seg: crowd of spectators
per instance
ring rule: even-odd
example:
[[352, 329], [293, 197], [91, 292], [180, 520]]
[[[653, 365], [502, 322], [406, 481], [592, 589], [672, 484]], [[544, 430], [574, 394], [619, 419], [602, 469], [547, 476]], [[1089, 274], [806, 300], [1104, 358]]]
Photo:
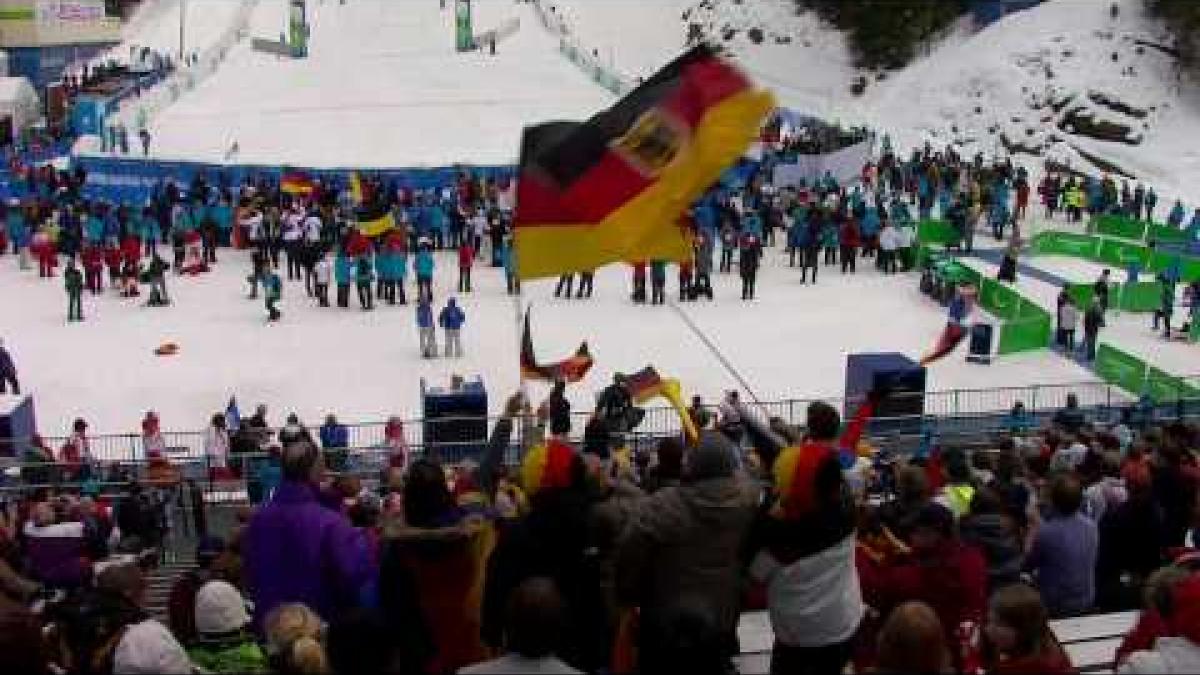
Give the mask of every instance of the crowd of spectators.
[[[549, 405], [533, 410], [520, 394], [511, 397], [480, 461], [450, 468], [430, 456], [396, 462], [371, 482], [330, 471], [312, 434], [295, 424], [273, 461], [281, 478], [261, 504], [240, 513], [233, 530], [200, 540], [196, 567], [174, 580], [164, 617], [154, 618], [147, 603], [145, 572], [165, 529], [149, 491], [137, 488], [116, 498], [45, 489], [7, 510], [3, 530], [0, 668], [7, 672], [276, 672], [281, 673], [730, 672], [738, 653], [738, 618], [747, 611], [767, 610], [774, 632], [771, 672], [1072, 672], [1072, 663], [1049, 626], [1052, 619], [1141, 607], [1142, 618], [1117, 655], [1122, 672], [1188, 672], [1200, 667], [1200, 584], [1195, 556], [1199, 431], [1190, 424], [1143, 425], [1102, 423], [1077, 406], [1067, 406], [1045, 427], [1015, 422], [998, 447], [970, 452], [936, 443], [894, 462], [860, 437], [874, 397], [847, 423], [824, 402], [809, 406], [804, 429], [793, 429], [735, 400], [715, 416], [696, 405], [689, 413], [701, 430], [695, 439], [664, 438], [653, 452], [632, 451], [598, 411], [585, 452], [551, 430]], [[524, 448], [519, 468], [502, 463], [518, 432]]]

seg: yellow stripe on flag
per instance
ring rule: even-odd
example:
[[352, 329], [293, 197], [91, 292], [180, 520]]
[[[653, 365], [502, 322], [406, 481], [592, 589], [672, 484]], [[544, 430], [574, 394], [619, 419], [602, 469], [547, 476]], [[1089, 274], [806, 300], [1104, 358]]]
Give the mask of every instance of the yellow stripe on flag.
[[395, 227], [395, 222], [393, 217], [389, 212], [383, 216], [375, 220], [369, 221], [358, 221], [358, 227], [361, 233], [368, 237], [375, 237], [383, 234], [389, 230]]
[[728, 98], [707, 111], [693, 132], [689, 143], [653, 183], [602, 221], [594, 224], [541, 224], [515, 228], [518, 277], [522, 279], [545, 278], [600, 267], [614, 262], [644, 260], [685, 261], [693, 255], [691, 240], [678, 224], [678, 219], [745, 151], [758, 136], [761, 122], [776, 106], [773, 94], [760, 90], [748, 90]]
[[361, 181], [357, 171], [353, 171], [350, 176], [350, 192], [354, 205], [362, 205], [364, 196]]

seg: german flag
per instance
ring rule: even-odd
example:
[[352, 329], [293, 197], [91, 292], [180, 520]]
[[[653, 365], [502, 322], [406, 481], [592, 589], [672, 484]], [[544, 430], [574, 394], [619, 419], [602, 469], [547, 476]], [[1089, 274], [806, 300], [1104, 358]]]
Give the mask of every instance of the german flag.
[[377, 204], [360, 206], [355, 209], [358, 230], [367, 237], [377, 237], [394, 228], [395, 222], [392, 213], [386, 206]]
[[395, 222], [391, 211], [386, 206], [376, 199], [374, 194], [364, 186], [357, 172], [352, 172], [350, 178], [350, 190], [352, 199], [355, 205], [355, 214], [358, 230], [367, 237], [377, 237], [394, 228]]
[[642, 370], [627, 376], [626, 385], [634, 402], [643, 403], [662, 394], [664, 390], [665, 382], [653, 367], [648, 366]]
[[581, 344], [573, 356], [559, 362], [548, 364], [538, 364], [534, 352], [530, 326], [530, 314], [526, 311], [520, 358], [520, 364], [522, 375], [525, 379], [552, 382], [559, 380], [569, 383], [577, 383], [583, 379], [594, 363], [586, 341]]
[[286, 170], [281, 177], [280, 187], [281, 191], [286, 194], [307, 196], [315, 190], [316, 185], [312, 178], [306, 172], [295, 170]]
[[519, 277], [527, 280], [593, 269], [613, 262], [650, 259], [682, 261], [691, 255], [691, 243], [677, 223], [678, 216], [731, 166], [758, 137], [760, 125], [776, 104], [771, 94], [757, 89], [738, 69], [716, 56], [711, 48], [703, 44], [681, 56], [613, 106], [585, 122], [553, 122], [526, 129], [523, 136], [514, 223]]

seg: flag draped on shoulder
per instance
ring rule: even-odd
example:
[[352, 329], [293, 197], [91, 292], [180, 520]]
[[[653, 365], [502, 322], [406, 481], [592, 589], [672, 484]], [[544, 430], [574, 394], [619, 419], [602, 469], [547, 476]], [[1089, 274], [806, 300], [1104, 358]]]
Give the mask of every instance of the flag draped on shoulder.
[[524, 280], [593, 269], [608, 263], [643, 259], [683, 260], [691, 255], [691, 242], [677, 221], [680, 215], [736, 161], [757, 138], [762, 122], [776, 105], [771, 94], [757, 88], [739, 70], [716, 55], [710, 47], [701, 44], [671, 63], [614, 105], [585, 122], [553, 122], [525, 129], [522, 141], [514, 229], [517, 246], [517, 274]]
[[377, 237], [395, 227], [395, 221], [391, 211], [386, 204], [371, 191], [366, 188], [357, 172], [352, 172], [350, 178], [350, 191], [352, 200], [355, 206], [355, 214], [357, 226], [360, 232], [368, 237]]
[[577, 383], [583, 379], [594, 363], [586, 341], [581, 344], [573, 356], [558, 362], [546, 364], [539, 364], [535, 357], [530, 327], [530, 315], [527, 310], [525, 316], [520, 359], [520, 366], [523, 377], [530, 380], [551, 381], [563, 380], [568, 383]]

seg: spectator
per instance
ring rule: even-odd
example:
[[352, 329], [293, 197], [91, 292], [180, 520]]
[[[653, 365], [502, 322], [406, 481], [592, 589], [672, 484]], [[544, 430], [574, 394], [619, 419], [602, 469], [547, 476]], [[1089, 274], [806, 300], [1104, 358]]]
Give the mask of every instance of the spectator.
[[1078, 480], [1070, 474], [1055, 477], [1050, 488], [1050, 512], [1035, 534], [1024, 567], [1033, 574], [1046, 606], [1052, 617], [1076, 616], [1091, 609], [1095, 599], [1095, 573], [1097, 556], [1098, 538], [1096, 524], [1080, 513], [1082, 494]]
[[225, 551], [225, 542], [219, 538], [208, 536], [199, 541], [196, 551], [196, 569], [184, 572], [173, 584], [170, 590], [167, 603], [168, 623], [172, 633], [184, 644], [190, 644], [197, 638], [196, 620], [196, 597], [199, 590], [210, 581], [222, 578], [221, 570], [213, 567]]
[[711, 606], [707, 603], [694, 597], [682, 597], [671, 601], [670, 605], [655, 613], [656, 621], [643, 627], [646, 641], [657, 645], [656, 654], [659, 660], [658, 664], [642, 664], [642, 672], [675, 672], [702, 675], [725, 675], [730, 672], [721, 626]]
[[1086, 310], [1083, 318], [1084, 338], [1083, 345], [1084, 359], [1089, 362], [1095, 361], [1099, 334], [1100, 330], [1105, 324], [1104, 314], [1105, 308], [1103, 301], [1098, 298]]
[[509, 527], [488, 560], [482, 611], [482, 635], [486, 644], [494, 650], [503, 650], [503, 619], [512, 593], [526, 580], [536, 576], [553, 579], [563, 598], [566, 616], [561, 657], [574, 668], [589, 671], [608, 663], [610, 640], [606, 634], [611, 620], [603, 614], [603, 596], [588, 553], [590, 544], [587, 527], [592, 501], [583, 460], [570, 446], [557, 439], [550, 439], [526, 453], [521, 470], [522, 483], [529, 502], [529, 513]]
[[361, 532], [352, 527], [342, 516], [321, 506], [317, 500], [317, 483], [322, 471], [321, 455], [311, 443], [297, 443], [282, 450], [282, 484], [277, 488], [271, 501], [254, 514], [245, 533], [244, 553], [248, 586], [253, 592], [256, 625], [262, 626], [262, 620], [273, 610], [284, 603], [301, 602], [314, 608], [321, 615], [333, 617], [339, 612], [357, 603], [360, 592], [370, 575], [366, 545]]
[[988, 618], [983, 633], [983, 660], [988, 673], [1075, 673], [1074, 669], [1068, 657], [1056, 639], [1049, 625], [1047, 611], [1036, 590], [1026, 584], [1012, 584], [1001, 589], [992, 597]]
[[441, 465], [426, 459], [418, 459], [411, 465], [403, 491], [403, 519], [390, 525], [382, 555], [380, 577], [394, 583], [391, 577], [404, 576], [414, 583], [416, 607], [436, 650], [426, 667], [429, 672], [452, 672], [483, 659], [485, 652], [479, 640], [480, 626], [478, 588], [482, 578], [484, 562], [478, 552], [485, 549], [494, 538], [492, 530], [477, 519], [471, 518], [457, 505], [447, 483], [445, 471]]
[[[112, 654], [112, 669], [114, 674], [150, 674], [154, 673], [188, 675], [193, 672], [193, 666], [183, 648], [167, 628], [153, 619], [144, 618], [127, 623]], [[119, 598], [133, 608], [142, 609], [146, 587], [142, 571], [136, 565], [126, 564], [107, 568], [100, 575], [97, 581], [98, 588]]]
[[522, 582], [512, 593], [506, 610], [504, 626], [504, 655], [496, 659], [459, 669], [459, 673], [465, 675], [479, 675], [513, 673], [569, 674], [581, 672], [556, 657], [560, 645], [566, 613], [563, 600], [551, 578], [533, 577]]
[[943, 453], [942, 458], [943, 471], [946, 483], [934, 499], [935, 502], [949, 509], [957, 519], [967, 514], [970, 509], [975, 490], [972, 480], [971, 468], [963, 451], [956, 449], [952, 449]]
[[1200, 573], [1192, 573], [1189, 577], [1171, 587], [1169, 593], [1163, 593], [1157, 604], [1157, 609], [1175, 636], [1159, 637], [1152, 650], [1133, 652], [1117, 670], [1124, 675], [1146, 673], [1191, 673], [1200, 672]]
[[877, 642], [878, 653], [875, 673], [953, 673], [951, 656], [946, 643], [946, 633], [936, 613], [926, 604], [919, 602], [907, 602], [893, 609], [880, 631]]
[[1085, 423], [1085, 419], [1083, 411], [1079, 407], [1078, 397], [1074, 394], [1068, 394], [1065, 407], [1056, 412], [1053, 418], [1054, 425], [1069, 434], [1076, 434], [1081, 430]]
[[683, 471], [683, 460], [684, 448], [678, 439], [669, 437], [660, 440], [655, 453], [657, 462], [649, 468], [643, 481], [643, 487], [647, 493], [653, 493], [669, 487], [678, 487], [681, 483]]
[[853, 641], [865, 612], [854, 562], [856, 509], [851, 491], [844, 479], [835, 444], [841, 427], [837, 412], [824, 403], [815, 403], [808, 409], [807, 440], [801, 447], [785, 449], [774, 462], [776, 503], [756, 521], [748, 549], [756, 554], [750, 567], [753, 578], [766, 584], [770, 614], [776, 638], [771, 659], [771, 673], [836, 672], [843, 669], [852, 655]]
[[323, 625], [319, 616], [304, 605], [292, 603], [278, 606], [267, 616], [265, 624], [266, 650], [272, 671], [278, 675], [329, 675], [328, 659], [322, 639]]
[[362, 609], [353, 611], [329, 626], [326, 633], [327, 655], [331, 671], [339, 675], [352, 675], [362, 673], [374, 673], [384, 675], [395, 675], [420, 671], [405, 667], [403, 650], [398, 646], [403, 640], [393, 632], [376, 612]]
[[0, 394], [6, 394], [6, 384], [11, 384], [12, 392], [13, 395], [20, 395], [20, 389], [17, 377], [17, 371], [11, 356], [4, 346], [3, 340], [0, 340]]
[[1174, 631], [1159, 610], [1159, 606], [1169, 606], [1171, 593], [1176, 585], [1189, 577], [1195, 571], [1185, 564], [1177, 563], [1159, 569], [1152, 573], [1146, 582], [1142, 591], [1141, 610], [1136, 624], [1125, 636], [1116, 653], [1115, 662], [1119, 669], [1132, 653], [1151, 650], [1159, 638], [1173, 635]]
[[335, 415], [331, 413], [325, 419], [325, 421], [320, 430], [319, 435], [322, 446], [325, 450], [336, 449], [344, 449], [348, 447], [348, 430], [346, 426], [340, 423]]
[[225, 415], [221, 413], [213, 414], [209, 428], [205, 431], [204, 444], [204, 452], [208, 462], [210, 471], [216, 476], [221, 476], [227, 469], [230, 450], [230, 436], [225, 424], [227, 424]]
[[268, 665], [265, 655], [248, 630], [250, 619], [244, 599], [239, 591], [226, 581], [214, 580], [203, 585], [196, 594], [195, 605], [195, 626], [198, 633], [198, 639], [188, 652], [193, 662], [208, 673], [268, 673]]
[[1109, 611], [1123, 610], [1138, 604], [1138, 590], [1149, 577], [1163, 562], [1163, 553], [1167, 548], [1167, 534], [1162, 510], [1156, 502], [1149, 470], [1132, 463], [1124, 470], [1128, 499], [1114, 508], [1107, 509], [1098, 524], [1098, 543], [1096, 573], [1097, 600], [1100, 607]]
[[916, 517], [932, 501], [925, 467], [907, 465], [899, 468], [896, 474], [896, 498], [882, 505], [879, 510], [880, 521], [893, 535], [904, 541], [909, 539]]
[[549, 426], [551, 434], [565, 437], [571, 433], [571, 406], [565, 395], [565, 389], [566, 383], [562, 380], [556, 380], [547, 402], [548, 404]]
[[308, 431], [301, 423], [297, 415], [294, 413], [288, 415], [285, 426], [278, 433], [278, 443], [285, 448], [291, 445], [302, 442], [311, 444], [313, 442], [311, 436]]
[[[694, 596], [714, 614], [727, 658], [733, 655], [738, 614], [739, 571], [736, 557], [759, 500], [758, 489], [736, 472], [734, 447], [720, 433], [702, 432], [698, 445], [685, 458], [684, 483], [679, 487], [660, 490], [642, 503], [625, 533], [618, 555], [617, 574], [618, 595], [627, 606], [641, 608], [641, 620], [649, 626], [662, 619], [654, 615], [678, 598]], [[663, 664], [655, 652], [657, 646], [642, 638], [638, 651], [650, 671]]]
[[883, 610], [914, 600], [926, 603], [937, 613], [953, 653], [960, 654], [960, 631], [964, 625], [976, 627], [982, 624], [986, 606], [987, 568], [982, 554], [973, 547], [965, 545], [954, 535], [954, 515], [942, 505], [928, 504], [915, 518], [911, 540], [912, 555], [878, 568], [862, 563], [859, 570], [865, 596], [871, 606]]
[[325, 452], [326, 461], [330, 469], [337, 471], [345, 470], [347, 450], [349, 445], [349, 430], [345, 425], [340, 423], [334, 414], [330, 413], [319, 431], [319, 436], [322, 447]]
[[972, 500], [970, 512], [960, 522], [960, 533], [963, 541], [978, 548], [987, 560], [989, 589], [993, 591], [1018, 581], [1022, 566], [1021, 540], [1015, 524], [1005, 510], [1005, 506], [999, 495], [993, 490], [984, 488], [976, 492]]

